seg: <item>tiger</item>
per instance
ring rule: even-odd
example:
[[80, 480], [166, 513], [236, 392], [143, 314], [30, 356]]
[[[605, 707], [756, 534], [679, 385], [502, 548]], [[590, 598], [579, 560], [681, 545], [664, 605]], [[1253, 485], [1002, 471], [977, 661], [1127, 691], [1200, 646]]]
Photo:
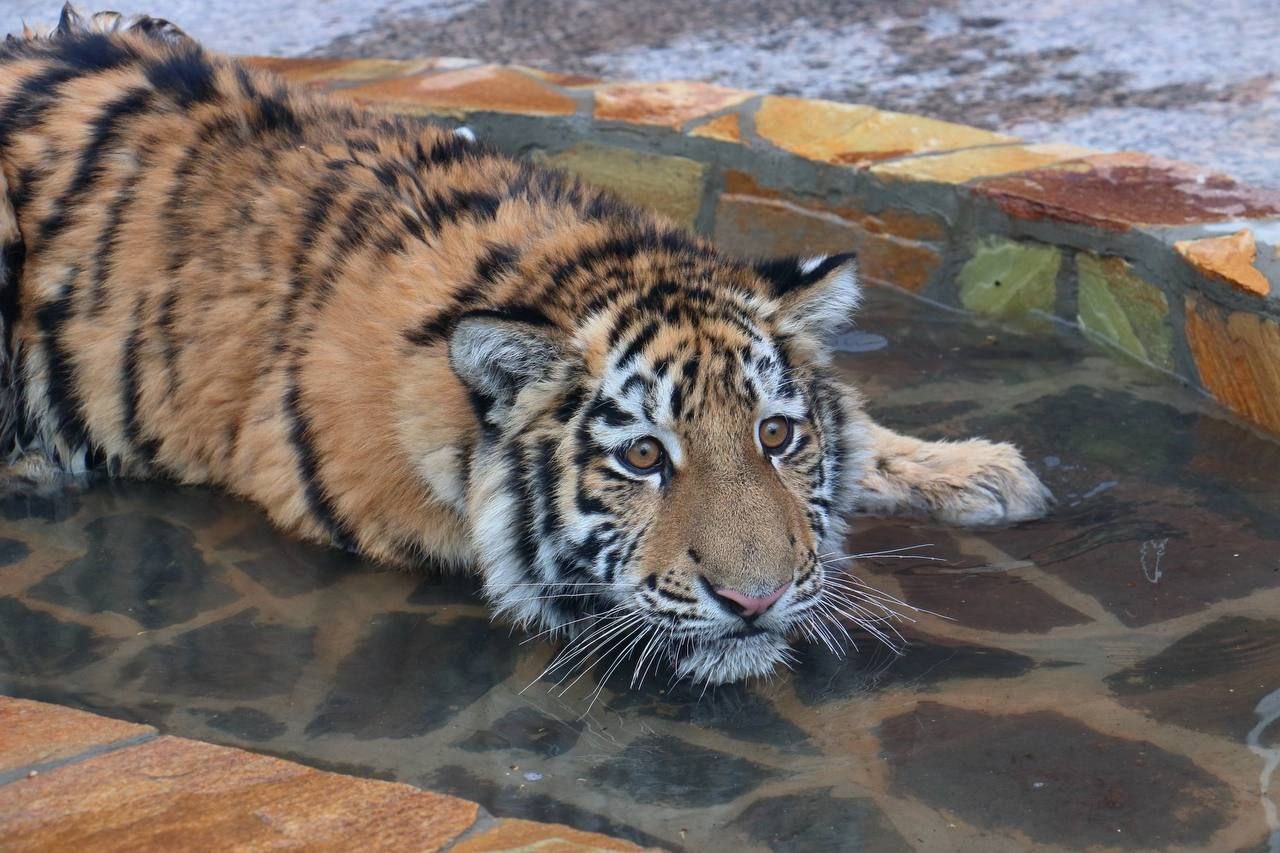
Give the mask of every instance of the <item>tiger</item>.
[[10, 36], [0, 49], [0, 300], [6, 476], [31, 484], [92, 472], [217, 488], [257, 505], [285, 533], [349, 551], [378, 565], [475, 573], [492, 613], [528, 630], [581, 639], [599, 656], [643, 649], [648, 663], [698, 683], [719, 684], [770, 674], [805, 636], [842, 651], [839, 554], [851, 514], [913, 514], [956, 525], [1006, 525], [1044, 516], [1053, 498], [1014, 446], [985, 440], [921, 441], [875, 423], [859, 390], [833, 376], [833, 339], [848, 323], [861, 297], [855, 254], [746, 260], [720, 252], [704, 237], [566, 173], [492, 150], [469, 133], [326, 96], [205, 48], [173, 25], [151, 17], [85, 16], [68, 6], [53, 31]]

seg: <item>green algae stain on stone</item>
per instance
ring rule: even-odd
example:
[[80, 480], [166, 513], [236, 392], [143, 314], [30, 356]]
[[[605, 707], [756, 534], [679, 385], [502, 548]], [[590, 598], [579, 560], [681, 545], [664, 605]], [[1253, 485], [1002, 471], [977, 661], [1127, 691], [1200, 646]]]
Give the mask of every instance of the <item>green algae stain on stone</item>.
[[658, 155], [587, 142], [582, 142], [556, 154], [535, 153], [532, 158], [545, 164], [567, 169], [594, 185], [610, 189], [632, 202], [654, 209], [684, 225], [693, 227], [700, 207], [706, 165], [682, 157]]
[[1160, 289], [1138, 277], [1122, 259], [1081, 253], [1077, 256], [1078, 290], [1078, 322], [1086, 334], [1154, 366], [1167, 370], [1173, 370], [1172, 340], [1168, 317], [1169, 309], [1166, 297]]
[[979, 245], [973, 256], [960, 271], [957, 278], [960, 289], [960, 301], [966, 309], [981, 315], [1006, 319], [1025, 318], [1033, 312], [1053, 313], [1055, 298], [1056, 279], [1061, 262], [1061, 252], [1054, 247], [996, 238], [985, 241]]

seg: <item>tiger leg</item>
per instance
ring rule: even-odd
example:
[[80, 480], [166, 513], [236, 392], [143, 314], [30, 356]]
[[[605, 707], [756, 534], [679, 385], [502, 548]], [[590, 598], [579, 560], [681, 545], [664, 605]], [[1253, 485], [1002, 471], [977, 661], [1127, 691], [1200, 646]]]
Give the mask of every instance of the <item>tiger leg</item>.
[[1012, 445], [977, 439], [957, 441], [925, 441], [893, 432], [866, 419], [859, 425], [869, 432], [868, 454], [860, 484], [857, 509], [867, 513], [926, 515], [944, 523], [962, 526], [1007, 524], [1043, 517], [1054, 504], [1053, 496], [1026, 464], [1020, 451]]

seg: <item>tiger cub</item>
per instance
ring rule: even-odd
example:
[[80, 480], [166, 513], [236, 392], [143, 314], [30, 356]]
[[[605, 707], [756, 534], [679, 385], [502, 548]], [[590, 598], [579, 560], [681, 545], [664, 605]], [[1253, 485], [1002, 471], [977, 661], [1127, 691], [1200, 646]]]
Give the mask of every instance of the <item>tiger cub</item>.
[[1010, 523], [1043, 515], [1051, 497], [1013, 447], [979, 440], [934, 444], [895, 434], [868, 419], [857, 392], [832, 379], [829, 339], [847, 320], [860, 295], [852, 255], [744, 263], [719, 254], [707, 241], [567, 175], [502, 156], [462, 135], [332, 100], [204, 50], [174, 27], [154, 19], [82, 18], [69, 8], [52, 34], [9, 39], [0, 49], [0, 223], [5, 439], [11, 474], [41, 475], [99, 467], [116, 474], [216, 486], [258, 503], [280, 528], [390, 564], [468, 567], [479, 573], [493, 608], [525, 626], [590, 634], [601, 654], [639, 648], [689, 678], [717, 684], [771, 671], [797, 634], [830, 641], [838, 635], [840, 572], [825, 559], [840, 548], [848, 511], [923, 513], [959, 525]]

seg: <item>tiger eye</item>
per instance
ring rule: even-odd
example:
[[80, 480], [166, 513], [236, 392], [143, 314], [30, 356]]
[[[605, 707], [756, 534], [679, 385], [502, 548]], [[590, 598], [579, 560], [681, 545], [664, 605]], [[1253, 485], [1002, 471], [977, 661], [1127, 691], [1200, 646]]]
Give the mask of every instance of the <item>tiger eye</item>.
[[776, 453], [782, 451], [789, 444], [792, 434], [792, 425], [789, 418], [780, 415], [765, 419], [760, 424], [758, 434], [761, 445], [766, 452]]
[[665, 455], [662, 445], [655, 439], [651, 437], [644, 437], [633, 442], [627, 447], [623, 458], [630, 467], [638, 471], [651, 471], [657, 467], [663, 462]]

